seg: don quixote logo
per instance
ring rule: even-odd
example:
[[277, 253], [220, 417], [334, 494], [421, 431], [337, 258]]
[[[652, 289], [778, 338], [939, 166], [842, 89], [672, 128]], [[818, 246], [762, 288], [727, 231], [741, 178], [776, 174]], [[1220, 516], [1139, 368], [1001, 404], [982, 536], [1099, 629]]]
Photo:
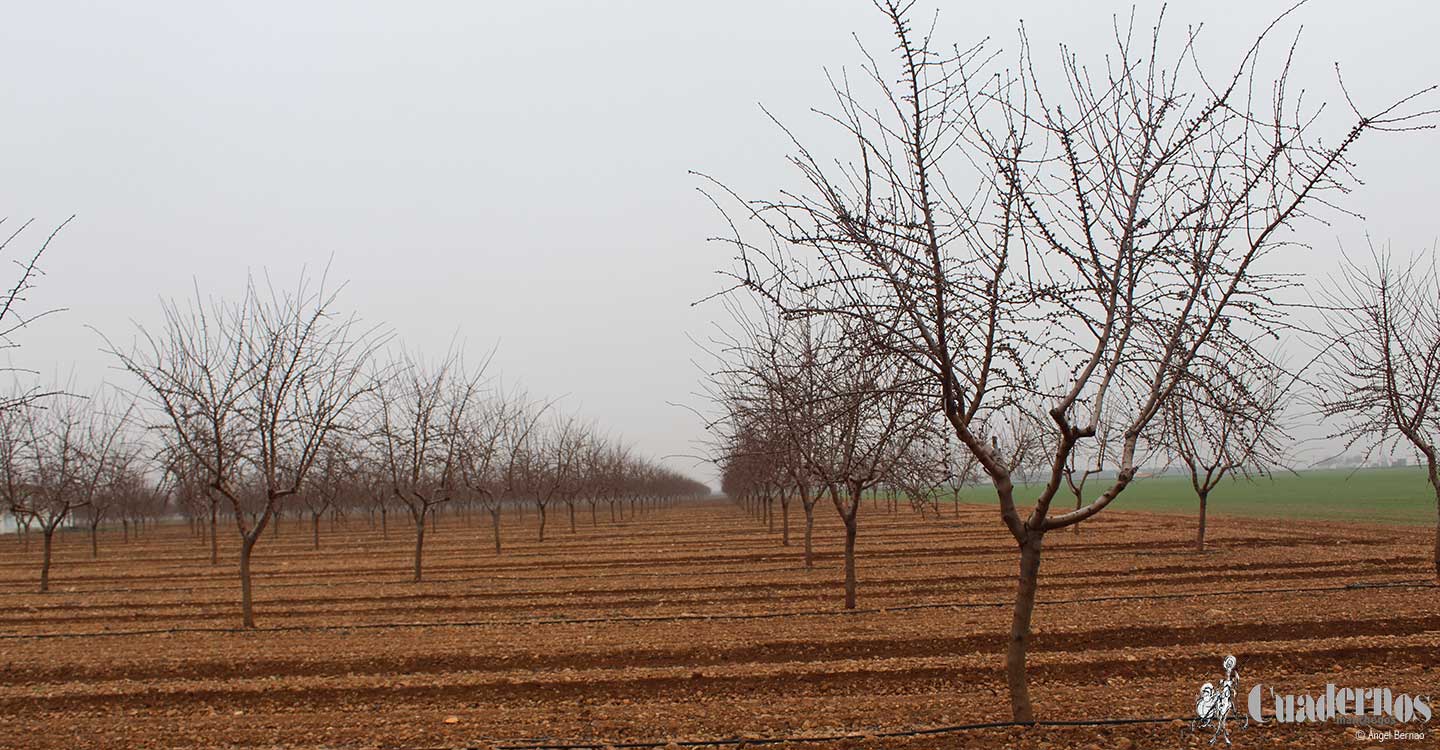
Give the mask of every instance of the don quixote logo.
[[1431, 696], [1397, 693], [1388, 688], [1362, 688], [1340, 687], [1330, 683], [1319, 693], [1284, 693], [1257, 683], [1248, 690], [1243, 712], [1237, 718], [1236, 699], [1241, 694], [1240, 676], [1234, 655], [1225, 657], [1222, 663], [1223, 675], [1218, 682], [1206, 682], [1201, 686], [1193, 717], [1182, 734], [1208, 732], [1211, 745], [1222, 740], [1227, 747], [1232, 744], [1230, 732], [1237, 719], [1243, 729], [1252, 725], [1332, 722], [1355, 727], [1355, 739], [1372, 741], [1420, 741], [1427, 737], [1425, 729], [1406, 729], [1398, 726], [1411, 723], [1428, 724], [1433, 716]]
[[[1211, 682], [1207, 682], [1202, 685], [1195, 707], [1195, 715], [1188, 728], [1189, 732], [1211, 731], [1210, 743], [1213, 744], [1222, 738], [1227, 746], [1231, 744], [1229, 732], [1229, 721], [1234, 709], [1234, 700], [1238, 692], [1239, 673], [1236, 667], [1236, 658], [1232, 655], [1226, 656], [1222, 664], [1224, 675], [1218, 686]], [[1243, 725], [1248, 726], [1248, 716]]]

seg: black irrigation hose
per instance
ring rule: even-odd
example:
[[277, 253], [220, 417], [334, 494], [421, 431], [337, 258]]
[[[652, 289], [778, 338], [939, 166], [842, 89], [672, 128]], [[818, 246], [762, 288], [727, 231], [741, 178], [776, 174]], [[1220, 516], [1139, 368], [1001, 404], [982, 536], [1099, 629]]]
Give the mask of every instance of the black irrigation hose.
[[[682, 739], [639, 741], [613, 741], [511, 740], [489, 740], [482, 744], [466, 746], [466, 750], [606, 750], [680, 747], [745, 746], [775, 745], [793, 743], [812, 743], [931, 736], [989, 729], [1051, 727], [1087, 727], [1169, 723], [1188, 720], [1193, 717], [1150, 717], [1083, 720], [1044, 720], [1027, 722], [1009, 721], [985, 722], [903, 730], [864, 732], [822, 735], [768, 736], [745, 736], [705, 739]], [[399, 750], [450, 750], [454, 746], [438, 747], [422, 748], [408, 747]]]
[[[850, 616], [927, 609], [975, 609], [1013, 606], [1013, 601], [1007, 601], [929, 603], [847, 610], [804, 610], [784, 612], [694, 614], [684, 613], [669, 615], [538, 619], [530, 618], [491, 619], [487, 620], [307, 625], [287, 625], [249, 629], [230, 627], [186, 627], [80, 632], [0, 633], [0, 640], [47, 639], [217, 633], [329, 632], [333, 631], [545, 625], [757, 620], [799, 617]], [[1317, 587], [1295, 587], [1260, 589], [1238, 589], [1157, 594], [1118, 595], [1037, 601], [1035, 605], [1081, 604], [1102, 602], [1199, 598], [1286, 593], [1306, 593], [1388, 588], [1433, 588], [1436, 584], [1426, 580], [1362, 583]]]

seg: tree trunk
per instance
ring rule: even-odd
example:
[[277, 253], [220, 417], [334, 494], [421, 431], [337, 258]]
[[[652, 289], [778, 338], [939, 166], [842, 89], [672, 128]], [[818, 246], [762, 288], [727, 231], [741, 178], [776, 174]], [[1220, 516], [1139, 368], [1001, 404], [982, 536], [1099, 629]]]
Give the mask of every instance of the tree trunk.
[[218, 512], [216, 503], [212, 503], [210, 509], [210, 522], [209, 529], [211, 553], [210, 556], [210, 564], [213, 566], [218, 564], [218, 549], [217, 518]]
[[256, 540], [248, 535], [242, 539], [242, 545], [239, 560], [239, 571], [241, 580], [242, 596], [242, 624], [244, 628], [255, 628], [253, 612], [252, 591], [250, 563], [251, 553]]
[[806, 569], [813, 569], [813, 536], [814, 502], [802, 502], [805, 515], [804, 546], [804, 564]]
[[51, 565], [54, 528], [54, 525], [42, 524], [43, 543], [42, 564], [39, 588], [39, 593], [46, 593], [49, 589], [49, 573]]
[[790, 546], [790, 531], [789, 516], [790, 500], [786, 497], [782, 497], [781, 501], [782, 513], [782, 546]]
[[1433, 557], [1435, 573], [1435, 584], [1440, 587], [1440, 472], [1437, 472], [1436, 462], [1432, 459], [1430, 463], [1430, 479], [1436, 495], [1437, 513], [1437, 525]]
[[1033, 722], [1034, 716], [1028, 692], [1026, 661], [1040, 565], [1042, 535], [1032, 531], [1026, 541], [1020, 544], [1021, 553], [1019, 579], [1006, 661], [1007, 680], [1011, 698], [1013, 720], [1019, 722]]
[[[855, 543], [858, 523], [854, 513], [844, 519], [846, 532], [844, 554], [845, 590], [845, 609], [855, 609], [857, 602], [857, 584], [855, 562]], [[856, 498], [856, 510], [861, 499]]]
[[1199, 509], [1198, 526], [1195, 549], [1197, 553], [1204, 553], [1206, 541], [1205, 541], [1207, 513], [1208, 491], [1198, 493], [1199, 503]]
[[1436, 586], [1440, 586], [1440, 488], [1436, 488]]
[[592, 518], [592, 528], [598, 527], [597, 508], [597, 503], [591, 501], [590, 507]]
[[416, 529], [414, 559], [414, 574], [413, 578], [414, 582], [418, 583], [422, 581], [422, 565], [423, 545], [425, 530], [425, 511], [423, 508], [416, 517]]
[[382, 540], [388, 540], [388, 511], [383, 505], [380, 510], [381, 516], [381, 520]]
[[493, 538], [495, 554], [497, 555], [501, 554], [501, 508], [497, 504], [490, 512], [492, 519]]
[[570, 530], [572, 534], [576, 533], [576, 513], [574, 504], [571, 504], [567, 506], [569, 510]]
[[90, 533], [92, 553], [92, 559], [98, 559], [98, 530], [99, 520], [97, 519], [90, 525]]
[[546, 522], [546, 509], [544, 505], [538, 505], [537, 508], [539, 519], [539, 526], [538, 537], [540, 542], [544, 541], [545, 528]]

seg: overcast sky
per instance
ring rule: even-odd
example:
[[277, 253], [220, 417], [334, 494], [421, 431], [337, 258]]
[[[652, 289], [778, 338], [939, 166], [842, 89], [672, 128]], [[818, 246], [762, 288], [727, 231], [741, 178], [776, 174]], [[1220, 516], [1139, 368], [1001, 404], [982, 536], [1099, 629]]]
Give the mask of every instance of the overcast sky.
[[[134, 324], [157, 321], [160, 300], [202, 290], [233, 293], [249, 268], [286, 280], [333, 257], [333, 276], [350, 280], [341, 302], [370, 320], [388, 322], [407, 345], [440, 354], [457, 334], [475, 354], [497, 345], [496, 372], [578, 409], [654, 456], [693, 452], [703, 425], [673, 402], [697, 404], [697, 349], [686, 336], [702, 338], [721, 307], [691, 304], [719, 287], [713, 271], [728, 264], [726, 248], [705, 241], [722, 228], [687, 169], [712, 173], [749, 195], [765, 196], [794, 181], [782, 162], [788, 143], [758, 106], [803, 129], [817, 125], [807, 108], [827, 104], [826, 68], [855, 67], [860, 59], [853, 33], [877, 54], [889, 49], [884, 20], [865, 0], [685, 2], [248, 2], [16, 3], [0, 27], [0, 216], [38, 221], [21, 250], [31, 250], [61, 219], [79, 215], [50, 250], [29, 308], [68, 307], [23, 333], [16, 363], [87, 383], [115, 377], [90, 326], [127, 341]], [[1440, 79], [1433, 46], [1439, 13], [1421, 2], [1313, 0], [1286, 27], [1288, 36], [1303, 22], [1296, 75], [1317, 97], [1334, 98], [1334, 62], [1361, 103], [1376, 104]], [[1401, 247], [1430, 247], [1437, 235], [1436, 133], [1371, 136], [1353, 153], [1366, 183], [1347, 204], [1367, 218], [1309, 226], [1302, 235], [1317, 248], [1306, 269], [1323, 274], [1334, 268], [1340, 246], [1362, 248], [1366, 234]], [[1023, 18], [1039, 58], [1052, 58], [1060, 40], [1097, 62], [1110, 42], [1111, 13], [1131, 10], [1125, 3], [1010, 1], [1002, 3], [945, 3], [937, 36], [965, 47], [986, 36], [1008, 51]], [[1171, 2], [1173, 28], [1205, 22], [1203, 57], [1223, 69], [1289, 1]], [[1160, 4], [1141, 3], [1138, 17], [1148, 26]], [[709, 480], [711, 472], [678, 459], [672, 464]]]

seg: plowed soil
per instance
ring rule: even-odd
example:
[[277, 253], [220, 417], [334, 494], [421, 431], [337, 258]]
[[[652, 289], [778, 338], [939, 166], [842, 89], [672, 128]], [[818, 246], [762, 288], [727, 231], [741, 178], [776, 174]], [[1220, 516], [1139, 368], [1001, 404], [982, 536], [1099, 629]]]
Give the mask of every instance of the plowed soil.
[[[1019, 558], [993, 510], [970, 506], [939, 519], [864, 507], [859, 538], [860, 611], [842, 612], [840, 526], [832, 508], [817, 506], [815, 569], [802, 567], [798, 510], [792, 516], [792, 545], [727, 503], [665, 508], [615, 524], [582, 510], [575, 534], [553, 512], [547, 541], [535, 541], [535, 518], [504, 517], [506, 551], [496, 556], [486, 522], [446, 515], [426, 538], [425, 583], [411, 582], [412, 530], [392, 521], [387, 538], [362, 519], [322, 530], [321, 549], [312, 550], [309, 523], [288, 519], [255, 552], [258, 630], [240, 631], [233, 528], [222, 525], [222, 564], [208, 565], [208, 546], [183, 525], [162, 527], [125, 542], [115, 532], [102, 537], [99, 559], [91, 560], [88, 539], [77, 533], [60, 539], [49, 595], [34, 594], [39, 562], [38, 538], [26, 550], [14, 536], [0, 537], [0, 746], [13, 748], [256, 747], [412, 748], [790, 738], [782, 747], [1043, 748], [1206, 747], [1208, 737], [1183, 736], [1178, 717], [1190, 714], [1201, 682], [1219, 682], [1225, 654], [1238, 657], [1243, 691], [1258, 682], [1279, 692], [1324, 693], [1326, 684], [1440, 696], [1440, 590], [1429, 584], [1430, 529], [1212, 518], [1210, 553], [1190, 551], [1190, 518], [1109, 511], [1080, 530], [1050, 533], [1046, 541], [1030, 670], [1032, 695], [1041, 720], [1156, 719], [1137, 724], [946, 729], [1010, 718], [1002, 663]], [[1377, 744], [1338, 724], [1270, 725], [1233, 729], [1235, 747], [1363, 747]], [[1406, 728], [1425, 735], [1386, 747], [1437, 747], [1435, 723]]]

